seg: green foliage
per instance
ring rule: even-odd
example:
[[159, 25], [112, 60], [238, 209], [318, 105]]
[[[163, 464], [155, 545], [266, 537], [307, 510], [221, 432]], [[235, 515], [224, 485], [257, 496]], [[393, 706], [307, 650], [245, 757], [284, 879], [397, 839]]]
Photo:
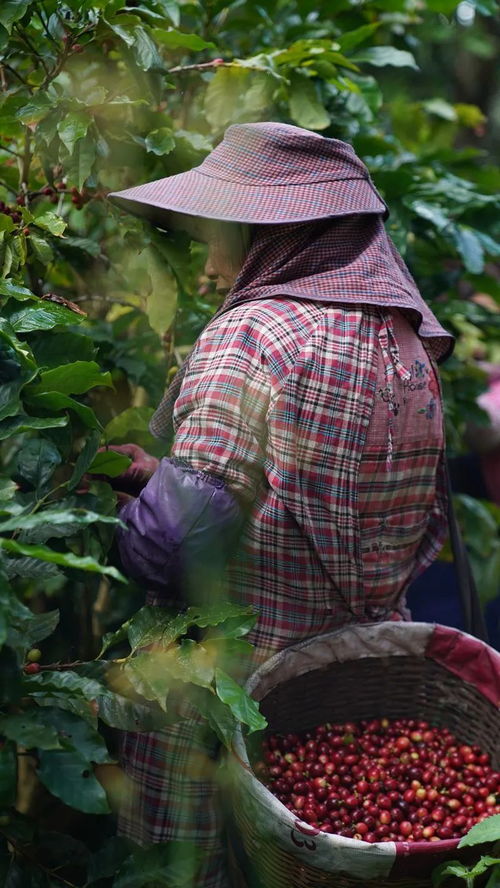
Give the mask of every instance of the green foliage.
[[[93, 769], [111, 759], [99, 730], [156, 730], [177, 716], [172, 701], [179, 686], [227, 747], [239, 720], [255, 731], [263, 727], [262, 716], [237, 684], [252, 650], [244, 638], [256, 619], [248, 610], [221, 604], [176, 613], [139, 607], [140, 591], [120, 574], [110, 557], [117, 497], [109, 482], [127, 468], [127, 458], [99, 447], [133, 441], [160, 457], [165, 450], [148, 432], [148, 423], [169, 377], [216, 307], [215, 296], [202, 273], [203, 249], [181, 237], [161, 234], [110, 206], [108, 191], [182, 171], [200, 163], [230, 123], [271, 119], [292, 122], [353, 143], [391, 207], [389, 230], [437, 315], [458, 339], [455, 355], [442, 370], [448, 435], [453, 452], [463, 452], [465, 426], [487, 422], [476, 401], [486, 382], [474, 359], [498, 360], [500, 291], [495, 264], [500, 254], [499, 171], [487, 158], [486, 100], [454, 85], [455, 57], [485, 65], [499, 53], [487, 16], [497, 13], [495, 0], [475, 2], [475, 25], [464, 29], [456, 17], [457, 0], [369, 0], [365, 3], [264, 0], [260, 3], [158, 0], [77, 2], [4, 0], [0, 9], [1, 94], [0, 99], [0, 651], [0, 788], [10, 824], [0, 827], [0, 882], [29, 888], [50, 888], [64, 882], [68, 860], [78, 861], [77, 884], [122, 887], [189, 885], [196, 860], [192, 847], [168, 845], [145, 850], [115, 838], [92, 852], [69, 836], [50, 837], [40, 824], [15, 812], [16, 749], [36, 750], [38, 777], [54, 797], [77, 810], [105, 816], [109, 803]], [[500, 573], [497, 512], [487, 505], [463, 496], [458, 507], [484, 600], [493, 597]], [[42, 643], [42, 670], [36, 675], [21, 671], [28, 651], [35, 644]], [[469, 299], [475, 292], [488, 296], [486, 309]]]
[[[436, 867], [432, 874], [432, 883], [435, 888], [439, 888], [451, 878], [457, 878], [463, 881], [467, 888], [472, 888], [476, 883], [476, 879], [489, 872], [489, 878], [486, 884], [486, 888], [494, 888], [498, 885], [500, 878], [500, 858], [487, 855], [483, 855], [470, 867], [457, 860], [446, 862]], [[458, 847], [460, 848], [488, 844], [492, 845], [500, 840], [500, 815], [493, 815], [474, 825], [460, 841]], [[483, 879], [480, 884], [485, 884]]]

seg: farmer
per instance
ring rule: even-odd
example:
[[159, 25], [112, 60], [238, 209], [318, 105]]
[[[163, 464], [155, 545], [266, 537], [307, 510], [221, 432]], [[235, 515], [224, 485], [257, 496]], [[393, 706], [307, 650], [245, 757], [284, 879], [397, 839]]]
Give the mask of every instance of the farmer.
[[[113, 194], [112, 201], [162, 228], [181, 228], [208, 245], [207, 273], [224, 299], [152, 417], [152, 434], [173, 441], [169, 458], [162, 459], [144, 489], [119, 513], [127, 526], [118, 539], [124, 569], [150, 591], [149, 603], [198, 602], [220, 582], [223, 596], [253, 607], [259, 616], [250, 636], [258, 661], [291, 644], [349, 623], [405, 618], [405, 589], [437, 555], [446, 532], [442, 408], [436, 365], [449, 354], [453, 341], [428, 308], [383, 226], [388, 210], [350, 145], [287, 124], [262, 123], [231, 126], [216, 149], [196, 169]], [[207, 754], [193, 718], [163, 732], [126, 735], [122, 762], [135, 787], [121, 818], [121, 830], [137, 841], [192, 840], [206, 852], [197, 885], [212, 888], [228, 885], [210, 778], [201, 777], [195, 765]], [[140, 473], [141, 453], [132, 469]]]

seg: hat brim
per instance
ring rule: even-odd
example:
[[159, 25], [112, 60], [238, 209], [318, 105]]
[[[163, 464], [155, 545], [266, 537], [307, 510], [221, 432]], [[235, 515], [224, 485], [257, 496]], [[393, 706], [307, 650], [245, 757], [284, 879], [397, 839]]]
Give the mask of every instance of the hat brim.
[[250, 185], [223, 180], [205, 175], [195, 169], [107, 195], [108, 199], [126, 211], [147, 219], [160, 227], [168, 228], [168, 214], [174, 212], [224, 221], [252, 224], [278, 224], [302, 222], [325, 218], [368, 213], [388, 216], [387, 206], [380, 198], [370, 180], [364, 177], [333, 180], [306, 184], [266, 185]]

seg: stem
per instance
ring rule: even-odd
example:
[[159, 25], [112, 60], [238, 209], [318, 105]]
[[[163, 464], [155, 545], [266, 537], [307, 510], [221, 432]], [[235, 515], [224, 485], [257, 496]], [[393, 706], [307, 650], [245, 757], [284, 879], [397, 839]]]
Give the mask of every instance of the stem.
[[181, 73], [186, 71], [197, 70], [208, 70], [215, 67], [216, 68], [227, 67], [232, 66], [233, 63], [229, 62], [217, 62], [212, 61], [208, 62], [181, 66], [176, 66], [171, 68], [167, 70], [167, 73]]
[[17, 193], [16, 189], [14, 189], [4, 181], [0, 179], [0, 185], [6, 189], [6, 190], [11, 192], [12, 194], [17, 195]]
[[[42, 24], [45, 33], [48, 39], [50, 39], [59, 49], [59, 45], [56, 39], [51, 35], [49, 29], [48, 31], [48, 26], [42, 15], [41, 11], [38, 8], [35, 12]], [[45, 13], [45, 8], [44, 11]]]
[[13, 68], [4, 61], [3, 67], [16, 77], [31, 93], [33, 92], [32, 88], [24, 78]]
[[4, 151], [12, 155], [22, 159], [23, 155], [20, 153], [4, 145], [0, 145], [0, 150]]
[[25, 42], [26, 46], [30, 49], [34, 56], [41, 64], [47, 75], [49, 73], [48, 69], [42, 56], [38, 52], [22, 29], [16, 24], [15, 28], [21, 39]]
[[44, 665], [40, 664], [40, 671], [62, 671], [70, 669], [73, 669], [86, 664], [87, 661], [78, 660], [70, 663], [48, 664]]

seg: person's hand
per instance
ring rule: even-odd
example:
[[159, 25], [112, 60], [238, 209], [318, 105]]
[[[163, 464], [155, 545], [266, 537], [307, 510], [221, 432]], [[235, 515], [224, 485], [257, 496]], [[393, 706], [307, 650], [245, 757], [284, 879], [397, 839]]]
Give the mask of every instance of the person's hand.
[[159, 460], [155, 457], [149, 454], [136, 444], [125, 444], [123, 445], [113, 445], [109, 447], [100, 448], [99, 452], [105, 452], [111, 450], [122, 454], [133, 460], [124, 473], [114, 477], [106, 479], [114, 489], [121, 494], [132, 496], [138, 496], [142, 489], [148, 482], [158, 466]]

